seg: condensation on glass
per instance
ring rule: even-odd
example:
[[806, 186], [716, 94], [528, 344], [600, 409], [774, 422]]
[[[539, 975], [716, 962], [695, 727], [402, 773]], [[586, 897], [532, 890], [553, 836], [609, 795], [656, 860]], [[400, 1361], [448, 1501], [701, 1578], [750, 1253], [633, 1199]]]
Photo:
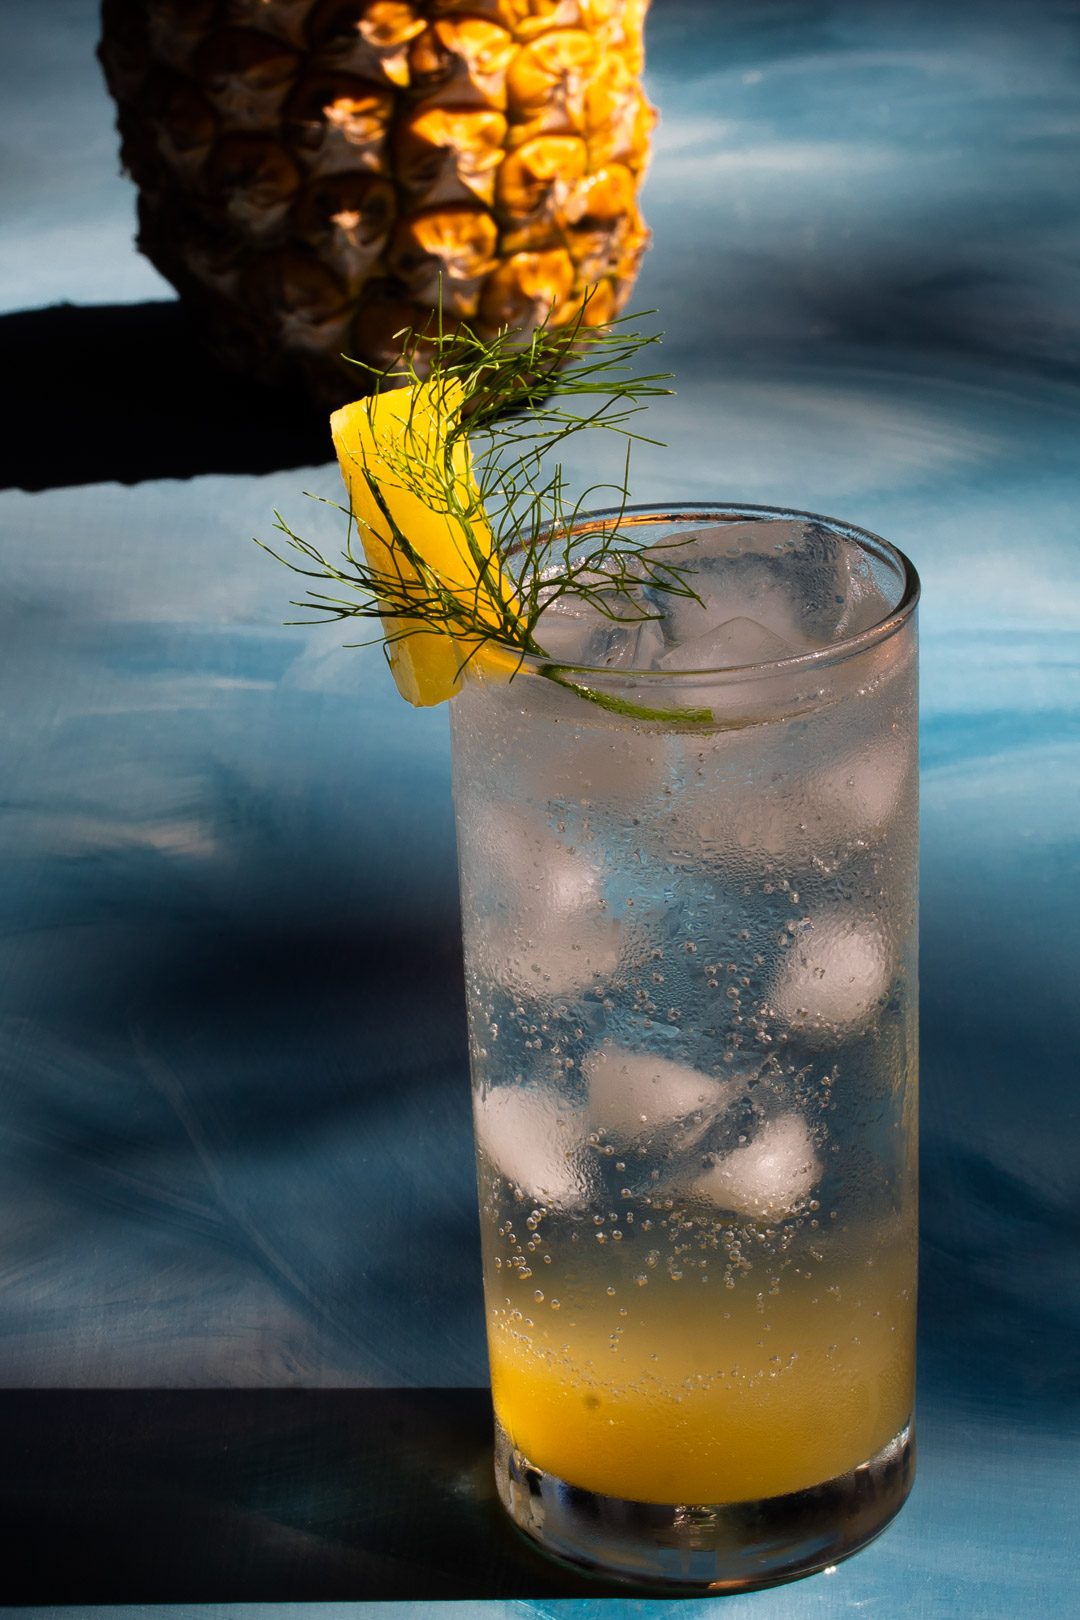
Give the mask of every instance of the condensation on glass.
[[658, 1589], [714, 1592], [766, 1583], [833, 1563], [875, 1535], [900, 1507], [912, 1482], [916, 1233], [916, 936], [917, 778], [915, 574], [885, 541], [823, 518], [757, 509], [688, 507], [674, 513], [634, 511], [622, 519], [650, 543], [701, 534], [677, 552], [681, 567], [735, 555], [730, 606], [696, 649], [699, 604], [657, 598], [669, 622], [636, 628], [632, 649], [570, 625], [598, 662], [555, 670], [531, 658], [510, 683], [477, 667], [452, 706], [454, 769], [487, 1313], [500, 1497], [518, 1526], [556, 1556]]

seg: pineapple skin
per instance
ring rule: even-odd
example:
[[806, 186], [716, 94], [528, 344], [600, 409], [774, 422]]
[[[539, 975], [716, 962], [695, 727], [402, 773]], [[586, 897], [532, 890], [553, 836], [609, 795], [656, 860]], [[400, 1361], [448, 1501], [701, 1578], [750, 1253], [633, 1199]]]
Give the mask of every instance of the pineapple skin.
[[219, 356], [263, 381], [302, 384], [323, 405], [363, 393], [365, 373], [341, 359], [343, 353], [380, 370], [395, 362], [403, 328], [424, 329], [441, 294], [444, 329], [464, 320], [485, 338], [506, 326], [528, 331], [547, 317], [562, 325], [575, 317], [591, 287], [585, 321], [602, 325], [624, 307], [649, 238], [636, 201], [655, 115], [640, 86], [646, 0], [103, 0], [100, 61], [118, 112], [122, 163], [139, 187], [139, 248], [194, 309]]

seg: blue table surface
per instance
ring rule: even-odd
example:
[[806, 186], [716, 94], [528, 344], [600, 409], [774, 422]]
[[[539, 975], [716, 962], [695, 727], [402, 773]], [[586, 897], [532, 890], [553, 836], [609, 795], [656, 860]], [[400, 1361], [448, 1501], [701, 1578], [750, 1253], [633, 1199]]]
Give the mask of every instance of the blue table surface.
[[[1080, 1614], [1076, 1571], [1080, 1296], [1077, 828], [1080, 823], [1080, 212], [1080, 7], [1070, 1], [653, 0], [647, 88], [662, 112], [644, 205], [654, 236], [634, 305], [657, 308], [678, 390], [648, 424], [668, 446], [636, 455], [634, 498], [726, 499], [824, 510], [891, 537], [923, 575], [923, 1203], [919, 1478], [911, 1502], [879, 1542], [836, 1570], [772, 1592], [705, 1600], [521, 1599], [156, 1607], [154, 1615], [627, 1620], [631, 1617], [952, 1617]], [[446, 712], [404, 709], [376, 650], [343, 651], [338, 629], [283, 628], [290, 579], [250, 543], [279, 510], [333, 544], [335, 520], [301, 492], [338, 493], [329, 460], [311, 468], [0, 492], [0, 850], [0, 1383], [10, 1388], [482, 1386], [486, 1379], [470, 1142]], [[8, 1], [2, 75], [0, 310], [145, 303], [172, 294], [133, 246], [133, 189], [118, 172], [112, 114], [93, 56], [98, 17], [90, 0]], [[55, 366], [56, 456], [81, 432], [63, 409], [66, 354]], [[170, 387], [167, 354], [146, 365], [146, 412]], [[592, 451], [566, 463], [578, 481], [605, 470]]]

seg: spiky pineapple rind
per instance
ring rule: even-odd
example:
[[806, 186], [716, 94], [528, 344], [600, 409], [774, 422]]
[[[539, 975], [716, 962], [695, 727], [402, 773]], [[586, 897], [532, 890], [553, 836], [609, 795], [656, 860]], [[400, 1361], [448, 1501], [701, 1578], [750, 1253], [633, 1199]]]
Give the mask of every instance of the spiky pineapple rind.
[[140, 188], [138, 246], [191, 304], [198, 306], [215, 347], [263, 380], [301, 380], [321, 399], [334, 402], [357, 390], [357, 371], [340, 360], [343, 352], [378, 368], [392, 359], [402, 327], [422, 328], [437, 302], [448, 320], [466, 319], [479, 333], [573, 319], [591, 287], [588, 320], [599, 325], [622, 309], [649, 238], [636, 203], [654, 116], [639, 84], [645, 0], [105, 0], [100, 57], [118, 112], [123, 162]]

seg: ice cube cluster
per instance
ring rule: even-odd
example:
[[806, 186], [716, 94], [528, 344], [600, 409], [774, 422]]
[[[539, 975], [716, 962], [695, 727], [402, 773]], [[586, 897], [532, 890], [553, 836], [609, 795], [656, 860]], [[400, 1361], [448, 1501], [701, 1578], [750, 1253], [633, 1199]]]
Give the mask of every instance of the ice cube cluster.
[[750, 1139], [720, 1155], [711, 1155], [704, 1171], [690, 1169], [692, 1151], [709, 1129], [725, 1115], [743, 1087], [735, 1078], [721, 1079], [675, 1060], [605, 1042], [584, 1059], [585, 1096], [572, 1102], [547, 1085], [507, 1085], [476, 1095], [474, 1106], [477, 1140], [483, 1153], [500, 1174], [530, 1200], [568, 1212], [585, 1207], [590, 1197], [590, 1176], [599, 1143], [666, 1145], [675, 1158], [662, 1187], [747, 1219], [774, 1222], [794, 1214], [821, 1177], [822, 1168], [808, 1124], [801, 1114], [790, 1110], [761, 1121]]
[[[731, 1046], [718, 1074], [687, 1063], [694, 1031], [716, 1033], [728, 1017], [714, 974], [646, 967], [646, 945], [668, 941], [683, 893], [701, 872], [701, 938], [722, 935], [725, 916], [748, 920], [730, 954], [745, 956], [731, 1012], [769, 1041], [790, 1042], [789, 1055], [832, 1066], [843, 1043], [866, 1037], [897, 981], [897, 950], [857, 862], [870, 868], [910, 799], [915, 757], [899, 731], [870, 730], [878, 710], [832, 702], [809, 750], [801, 729], [746, 725], [688, 731], [575, 724], [551, 730], [558, 745], [547, 749], [514, 723], [502, 748], [519, 797], [477, 794], [468, 818], [459, 815], [464, 875], [476, 894], [468, 913], [470, 971], [494, 1002], [512, 995], [513, 1011], [491, 1013], [504, 1041], [475, 1105], [479, 1149], [520, 1196], [575, 1215], [621, 1184], [691, 1201], [716, 1216], [770, 1224], [799, 1216], [826, 1171], [819, 1126], [787, 1071], [756, 1092], [741, 1066], [750, 1044]], [[886, 604], [865, 555], [821, 524], [793, 520], [738, 521], [704, 529], [656, 555], [682, 569], [702, 600], [670, 596], [643, 582], [634, 601], [613, 597], [605, 614], [592, 602], [564, 595], [549, 602], [537, 638], [555, 662], [618, 671], [737, 671], [829, 646], [878, 622]], [[709, 694], [751, 685], [750, 673], [703, 682]], [[664, 885], [646, 895], [638, 872], [664, 874]], [[817, 660], [797, 668], [817, 691]], [[520, 1030], [528, 1034], [522, 1053], [506, 1057]], [[542, 1042], [552, 1050], [551, 1067], [535, 1055]], [[650, 985], [669, 983], [652, 1007]]]
[[776, 662], [821, 647], [870, 627], [882, 616], [884, 604], [866, 558], [855, 546], [817, 522], [791, 519], [735, 521], [678, 534], [676, 543], [660, 541], [643, 555], [677, 569], [698, 598], [675, 595], [643, 583], [632, 602], [612, 596], [606, 611], [586, 600], [565, 595], [552, 602], [541, 617], [537, 636], [548, 655], [561, 662], [619, 670], [702, 671]]

